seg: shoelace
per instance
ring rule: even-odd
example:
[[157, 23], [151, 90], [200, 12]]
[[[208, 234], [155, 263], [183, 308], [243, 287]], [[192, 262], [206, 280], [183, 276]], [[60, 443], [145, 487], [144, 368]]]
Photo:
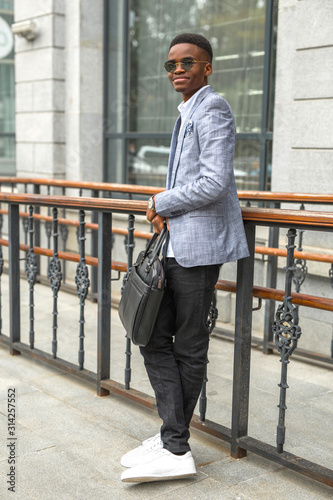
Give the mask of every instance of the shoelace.
[[161, 440], [160, 433], [159, 433], [154, 436], [150, 438], [149, 438], [142, 442], [142, 444], [144, 447], [148, 447], [150, 448], [155, 445], [160, 444]]

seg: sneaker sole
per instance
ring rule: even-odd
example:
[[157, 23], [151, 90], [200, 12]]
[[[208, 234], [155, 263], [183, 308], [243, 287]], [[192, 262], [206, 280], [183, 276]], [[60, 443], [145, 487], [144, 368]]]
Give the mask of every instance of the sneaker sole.
[[188, 478], [190, 477], [197, 476], [197, 475], [196, 471], [195, 473], [189, 473], [181, 475], [167, 476], [146, 476], [138, 477], [126, 478], [122, 479], [122, 482], [133, 483], [153, 482], [153, 481], [174, 480]]

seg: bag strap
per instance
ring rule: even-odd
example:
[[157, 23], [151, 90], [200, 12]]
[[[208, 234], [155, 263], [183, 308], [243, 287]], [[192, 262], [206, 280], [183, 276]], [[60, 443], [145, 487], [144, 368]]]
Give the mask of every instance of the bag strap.
[[[149, 243], [146, 249], [144, 256], [144, 258], [146, 257], [150, 249], [154, 246], [152, 254], [152, 259], [153, 261], [155, 257], [159, 255], [163, 244], [167, 239], [169, 235], [169, 232], [167, 228], [167, 224], [165, 223], [159, 236], [158, 233], [154, 233], [154, 234]], [[156, 242], [157, 239], [157, 244]]]

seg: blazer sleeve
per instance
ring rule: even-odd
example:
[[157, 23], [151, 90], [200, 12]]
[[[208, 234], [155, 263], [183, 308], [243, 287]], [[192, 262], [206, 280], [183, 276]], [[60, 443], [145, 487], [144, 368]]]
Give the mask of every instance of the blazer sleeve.
[[199, 162], [199, 175], [193, 176], [188, 176], [191, 180], [164, 192], [157, 194], [155, 198], [155, 205], [157, 213], [165, 217], [172, 217], [186, 213], [212, 203], [228, 194], [230, 185], [233, 180], [233, 165], [235, 141], [235, 127], [233, 113], [227, 101], [215, 94], [202, 102], [200, 106], [200, 113], [193, 113], [193, 121], [195, 120], [198, 145], [198, 153], [196, 159], [190, 156], [185, 158], [181, 156], [181, 163], [179, 167], [185, 171], [191, 171], [191, 162]]

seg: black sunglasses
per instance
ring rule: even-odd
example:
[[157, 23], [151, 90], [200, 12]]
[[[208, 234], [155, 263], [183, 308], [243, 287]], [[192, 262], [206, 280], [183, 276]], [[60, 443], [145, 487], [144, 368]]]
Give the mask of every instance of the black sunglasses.
[[202, 61], [196, 60], [192, 58], [185, 58], [180, 61], [181, 62], [176, 62], [173, 60], [169, 60], [164, 63], [164, 67], [166, 71], [170, 73], [174, 73], [176, 70], [178, 65], [180, 64], [182, 69], [186, 71], [192, 70], [191, 69], [195, 63], [209, 63], [209, 61]]

